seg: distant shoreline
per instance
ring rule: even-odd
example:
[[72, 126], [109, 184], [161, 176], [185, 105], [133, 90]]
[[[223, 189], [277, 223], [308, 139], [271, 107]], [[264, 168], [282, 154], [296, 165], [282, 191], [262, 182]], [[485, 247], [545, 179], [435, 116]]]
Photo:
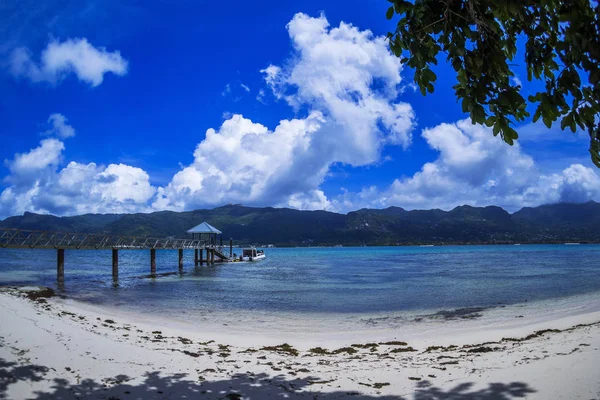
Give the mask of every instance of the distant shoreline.
[[[273, 247], [274, 248], [331, 248], [342, 247], [346, 248], [371, 247], [431, 247], [454, 246], [486, 246], [497, 245], [501, 246], [518, 245], [596, 245], [600, 244], [600, 241], [576, 242], [564, 242], [560, 241], [552, 242], [475, 242], [429, 243], [414, 243], [404, 244], [406, 243], [388, 244], [365, 245], [357, 244], [325, 245], [303, 246], [292, 246], [285, 245]], [[257, 244], [248, 244], [248, 246], [254, 246], [264, 248], [267, 246], [261, 246]], [[238, 245], [238, 248], [243, 246], [245, 245]]]

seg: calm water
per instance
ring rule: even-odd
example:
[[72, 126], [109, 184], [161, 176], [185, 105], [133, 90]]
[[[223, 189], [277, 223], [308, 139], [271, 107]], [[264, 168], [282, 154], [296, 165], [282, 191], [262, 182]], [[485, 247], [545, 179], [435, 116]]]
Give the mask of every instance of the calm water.
[[[140, 277], [149, 273], [149, 251], [120, 251], [120, 277], [118, 285], [113, 285], [111, 274], [111, 251], [66, 251], [65, 281], [64, 292], [70, 297], [91, 302], [160, 313], [229, 311], [238, 310], [276, 311], [302, 313], [370, 313], [483, 306], [493, 306], [600, 292], [600, 245], [524, 245], [516, 246], [394, 247], [266, 249], [267, 259], [261, 262], [224, 264], [211, 267], [193, 268], [193, 251], [185, 251], [185, 274], [152, 279]], [[14, 250], [0, 249], [0, 284], [37, 284], [56, 287], [55, 250]], [[177, 251], [157, 251], [157, 272], [177, 271]]]

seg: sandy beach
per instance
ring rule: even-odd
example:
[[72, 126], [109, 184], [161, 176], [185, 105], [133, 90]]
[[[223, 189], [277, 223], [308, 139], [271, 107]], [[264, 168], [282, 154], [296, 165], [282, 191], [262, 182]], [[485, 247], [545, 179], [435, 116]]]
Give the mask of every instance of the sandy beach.
[[522, 317], [518, 324], [488, 324], [486, 329], [477, 330], [475, 321], [467, 328], [454, 328], [450, 322], [433, 330], [431, 325], [421, 336], [414, 330], [403, 337], [402, 328], [378, 332], [375, 336], [342, 335], [326, 341], [328, 335], [293, 335], [284, 330], [261, 336], [261, 332], [212, 328], [195, 331], [182, 324], [136, 317], [113, 310], [89, 306], [52, 296], [35, 288], [3, 288], [0, 295], [0, 399], [176, 399], [180, 398], [233, 399], [289, 398], [422, 399], [600, 399], [600, 313], [593, 311], [529, 322]]

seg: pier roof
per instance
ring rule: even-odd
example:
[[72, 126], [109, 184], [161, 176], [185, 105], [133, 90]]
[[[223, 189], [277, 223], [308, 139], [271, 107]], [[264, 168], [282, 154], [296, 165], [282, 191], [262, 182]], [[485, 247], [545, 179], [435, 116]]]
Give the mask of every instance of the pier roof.
[[188, 230], [187, 233], [198, 234], [222, 234], [222, 232], [206, 222], [202, 222], [202, 223]]

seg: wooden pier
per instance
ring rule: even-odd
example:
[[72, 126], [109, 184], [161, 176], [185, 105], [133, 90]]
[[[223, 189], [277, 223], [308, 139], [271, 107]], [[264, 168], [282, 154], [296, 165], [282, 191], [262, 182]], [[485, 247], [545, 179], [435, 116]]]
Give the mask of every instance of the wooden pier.
[[229, 256], [225, 254], [225, 247], [196, 238], [188, 239], [142, 237], [79, 233], [71, 233], [16, 229], [0, 229], [0, 248], [27, 249], [55, 249], [57, 253], [57, 278], [58, 282], [64, 282], [65, 266], [65, 250], [112, 250], [112, 275], [114, 280], [118, 279], [119, 261], [119, 250], [150, 250], [150, 275], [156, 275], [156, 250], [178, 250], [178, 263], [179, 273], [183, 272], [184, 261], [183, 250], [194, 250], [194, 266], [203, 265], [203, 255], [206, 250], [206, 264], [214, 264], [216, 255], [218, 262], [230, 261], [232, 254], [232, 243], [230, 239]]

